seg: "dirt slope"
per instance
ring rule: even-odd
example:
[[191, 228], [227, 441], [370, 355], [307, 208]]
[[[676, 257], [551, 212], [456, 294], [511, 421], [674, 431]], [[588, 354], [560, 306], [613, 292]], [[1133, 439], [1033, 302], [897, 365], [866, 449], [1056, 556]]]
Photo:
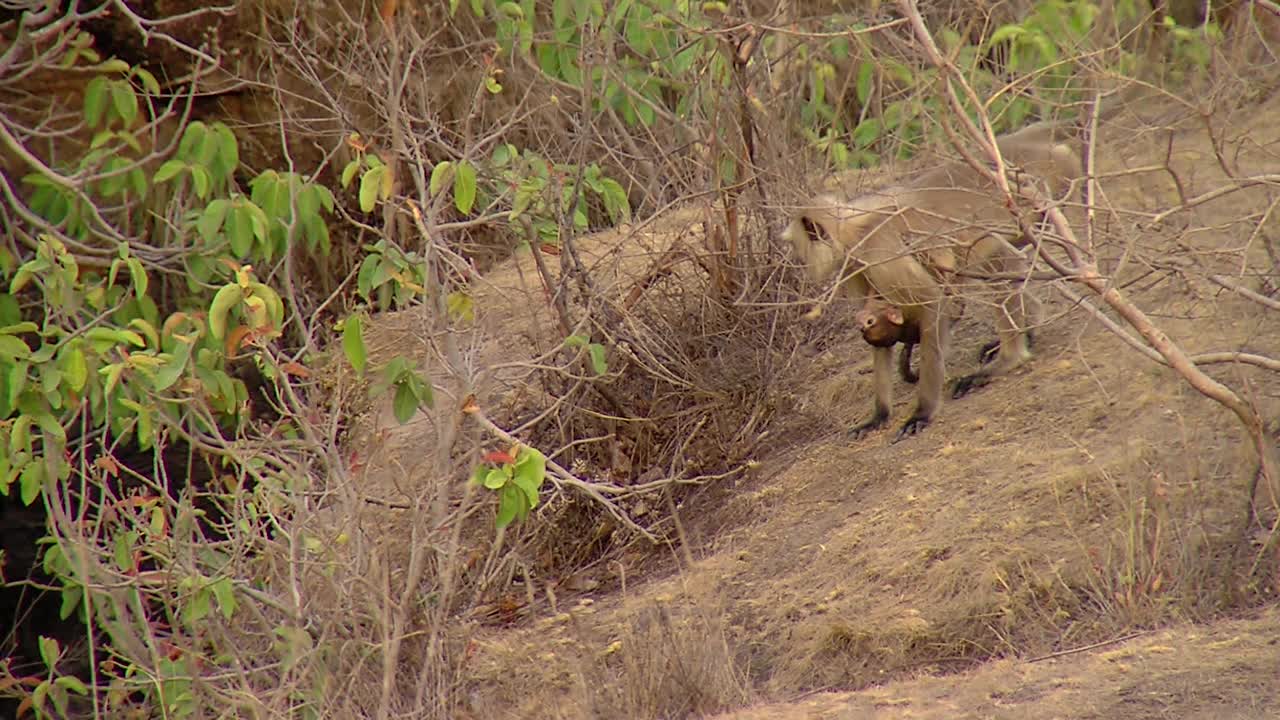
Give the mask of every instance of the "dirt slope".
[[969, 673], [939, 677], [924, 676], [858, 692], [819, 694], [790, 703], [769, 704], [716, 716], [715, 720], [840, 720], [856, 718], [883, 720], [1031, 720], [1180, 718], [1184, 720], [1258, 720], [1275, 717], [1280, 700], [1280, 613], [1273, 608], [1246, 620], [1225, 621], [1203, 626], [1185, 625], [1149, 633], [1135, 639], [1086, 652], [1034, 661], [997, 660]]
[[[465, 718], [698, 717], [753, 706], [722, 718], [1144, 718], [1263, 718], [1280, 696], [1276, 610], [1204, 626], [1227, 588], [1223, 575], [1242, 520], [1249, 460], [1242, 436], [1229, 414], [1123, 344], [1086, 314], [1058, 297], [1050, 302], [1052, 322], [1039, 333], [1034, 364], [961, 400], [951, 401], [924, 435], [891, 446], [887, 432], [849, 443], [841, 433], [870, 409], [864, 345], [846, 336], [797, 368], [795, 423], [829, 428], [821, 440], [762, 454], [755, 474], [696, 497], [682, 508], [694, 563], [647, 576], [654, 563], [630, 555], [597, 570], [607, 593], [563, 595], [514, 627], [471, 626], [465, 680], [471, 703]], [[1208, 264], [1265, 259], [1257, 227], [1269, 203], [1263, 187], [1234, 193], [1138, 231], [1134, 222], [1224, 183], [1219, 157], [1228, 156], [1247, 174], [1280, 170], [1280, 99], [1214, 121], [1217, 149], [1196, 121], [1154, 131], [1176, 113], [1156, 107], [1143, 119], [1127, 115], [1108, 130], [1099, 160], [1107, 173], [1170, 162], [1170, 170], [1112, 176], [1102, 184], [1120, 219], [1099, 225], [1102, 254], [1130, 257], [1122, 278], [1127, 292], [1190, 352], [1246, 350], [1280, 355], [1278, 316], [1190, 274], [1175, 280], [1148, 282], [1142, 264], [1194, 256]], [[1251, 393], [1268, 414], [1280, 410], [1280, 380], [1256, 368], [1216, 364], [1213, 374]], [[986, 316], [971, 313], [957, 330], [949, 373], [966, 372], [989, 331]], [[390, 446], [406, 457], [429, 450], [420, 427], [387, 430]], [[1101, 642], [1161, 627], [1128, 643], [1030, 664], [1026, 659]], [[898, 385], [898, 419], [911, 404], [910, 388]], [[1256, 597], [1274, 597], [1275, 588], [1254, 588]]]

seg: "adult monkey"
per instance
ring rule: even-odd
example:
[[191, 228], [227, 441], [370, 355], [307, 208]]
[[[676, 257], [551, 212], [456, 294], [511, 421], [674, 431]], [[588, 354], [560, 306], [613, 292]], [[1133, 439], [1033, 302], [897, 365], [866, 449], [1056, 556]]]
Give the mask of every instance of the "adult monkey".
[[[839, 289], [864, 305], [875, 295], [900, 308], [905, 322], [919, 329], [920, 366], [916, 409], [895, 435], [894, 442], [925, 429], [940, 406], [945, 374], [945, 351], [952, 322], [953, 283], [978, 284], [965, 278], [986, 273], [1019, 274], [1026, 271], [1027, 261], [993, 226], [1009, 231], [1012, 222], [1007, 210], [991, 193], [953, 188], [926, 188], [896, 187], [846, 200], [830, 195], [821, 196], [797, 214], [781, 236], [794, 247], [812, 279], [821, 282], [838, 275]], [[1032, 296], [1021, 297], [1019, 281], [1000, 281], [1009, 287], [997, 316], [999, 347], [994, 365], [957, 381], [955, 396], [1022, 365], [1030, 356], [1025, 329], [1039, 317], [1039, 305]], [[875, 396], [872, 418], [850, 432], [856, 438], [884, 424], [889, 419], [892, 396], [892, 347], [873, 347], [873, 381]]]
[[[916, 410], [895, 435], [894, 442], [925, 428], [940, 405], [945, 373], [945, 350], [953, 318], [953, 279], [983, 273], [1022, 274], [1029, 266], [1014, 244], [1026, 243], [990, 179], [964, 161], [951, 161], [908, 180], [909, 184], [862, 195], [846, 201], [831, 195], [818, 196], [809, 208], [802, 209], [783, 232], [783, 239], [791, 243], [813, 279], [822, 282], [840, 273], [840, 290], [862, 302], [863, 310], [877, 311], [873, 301], [896, 306], [902, 317], [901, 329], [913, 328], [921, 349]], [[1061, 140], [1070, 124], [1044, 121], [996, 139], [1014, 187], [1043, 182], [1054, 197], [1065, 200], [1084, 173], [1079, 151]], [[996, 360], [994, 365], [956, 380], [952, 397], [958, 397], [1023, 364], [1030, 357], [1028, 320], [1038, 320], [1039, 304], [1032, 295], [1023, 296], [1017, 281], [1003, 281], [1008, 290], [997, 314], [998, 341], [983, 348], [980, 358]], [[874, 402], [872, 418], [852, 430], [855, 438], [883, 424], [889, 418], [892, 396], [892, 344], [877, 346], [873, 342]], [[905, 343], [904, 356], [914, 345]]]

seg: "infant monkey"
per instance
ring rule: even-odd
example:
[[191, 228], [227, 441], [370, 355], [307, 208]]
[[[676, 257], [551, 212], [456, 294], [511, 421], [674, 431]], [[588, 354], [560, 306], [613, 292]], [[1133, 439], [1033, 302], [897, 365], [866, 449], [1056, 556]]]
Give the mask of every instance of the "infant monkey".
[[[855, 314], [855, 323], [867, 343], [875, 347], [887, 348], [899, 343], [904, 344], [899, 356], [899, 374], [906, 383], [915, 384], [918, 380], [918, 374], [911, 369], [911, 358], [914, 347], [921, 341], [918, 324], [906, 322], [902, 309], [878, 297], [870, 297]], [[980, 363], [987, 364], [994, 360], [999, 344], [999, 339], [984, 344], [979, 350], [978, 359]], [[1028, 328], [1026, 337], [1030, 346], [1034, 341], [1034, 333]]]
[[914, 347], [920, 342], [919, 325], [915, 322], [907, 323], [901, 308], [876, 297], [869, 297], [855, 315], [854, 321], [866, 342], [874, 347], [889, 348], [898, 343], [902, 343], [904, 347], [900, 350], [898, 367], [901, 378], [908, 384], [915, 384], [919, 379], [918, 374], [911, 370], [911, 358]]

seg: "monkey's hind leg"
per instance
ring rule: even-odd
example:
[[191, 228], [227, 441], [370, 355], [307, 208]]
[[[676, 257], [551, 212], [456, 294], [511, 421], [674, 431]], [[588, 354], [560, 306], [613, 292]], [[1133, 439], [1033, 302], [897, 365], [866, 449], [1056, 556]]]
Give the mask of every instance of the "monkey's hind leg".
[[[952, 398], [960, 398], [975, 389], [987, 385], [995, 376], [1011, 372], [1031, 358], [1032, 333], [1029, 325], [1038, 320], [1040, 315], [1040, 302], [1030, 293], [1018, 291], [1006, 299], [999, 311], [997, 322], [999, 339], [993, 344], [984, 345], [979, 360], [989, 364], [995, 359], [994, 367], [987, 367], [969, 375], [958, 378], [952, 386]], [[990, 356], [993, 349], [995, 356]]]
[[[984, 344], [980, 349], [978, 355], [979, 364], [987, 365], [997, 358], [1001, 342], [998, 338]], [[1034, 349], [1034, 332], [1029, 329], [1026, 332], [1027, 349]]]

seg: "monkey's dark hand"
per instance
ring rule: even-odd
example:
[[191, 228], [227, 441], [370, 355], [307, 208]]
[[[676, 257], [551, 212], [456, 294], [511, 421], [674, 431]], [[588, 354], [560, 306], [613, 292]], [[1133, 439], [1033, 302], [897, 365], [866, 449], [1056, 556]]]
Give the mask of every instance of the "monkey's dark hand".
[[958, 398], [962, 397], [971, 391], [989, 383], [991, 379], [991, 375], [986, 372], [978, 372], [957, 379], [954, 384], [952, 391], [952, 398]]
[[879, 428], [884, 425], [888, 418], [888, 414], [876, 412], [871, 419], [851, 429], [848, 434], [850, 440], [855, 440], [860, 439], [870, 432]]
[[891, 443], [896, 443], [909, 436], [918, 434], [926, 428], [931, 422], [930, 418], [919, 416], [913, 416], [906, 421], [895, 435]]

